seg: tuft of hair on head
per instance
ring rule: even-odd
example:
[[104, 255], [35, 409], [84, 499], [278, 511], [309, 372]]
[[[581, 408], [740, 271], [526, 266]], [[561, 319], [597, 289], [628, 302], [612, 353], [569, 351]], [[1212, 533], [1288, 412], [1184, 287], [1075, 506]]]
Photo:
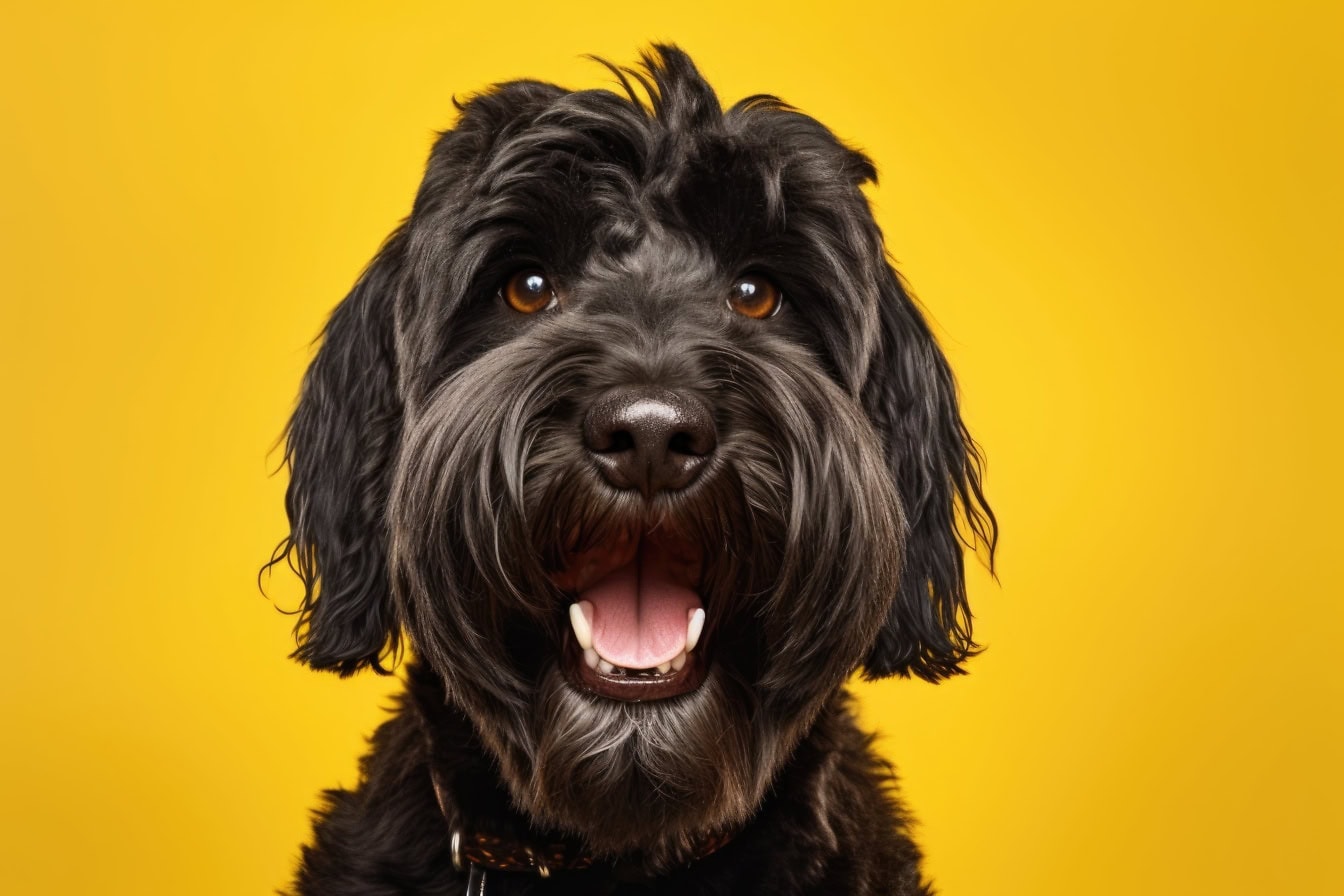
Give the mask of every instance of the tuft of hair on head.
[[622, 66], [598, 56], [588, 56], [613, 74], [631, 103], [678, 130], [689, 130], [710, 125], [720, 119], [723, 111], [718, 96], [686, 52], [671, 44], [654, 44], [642, 53], [640, 66]]

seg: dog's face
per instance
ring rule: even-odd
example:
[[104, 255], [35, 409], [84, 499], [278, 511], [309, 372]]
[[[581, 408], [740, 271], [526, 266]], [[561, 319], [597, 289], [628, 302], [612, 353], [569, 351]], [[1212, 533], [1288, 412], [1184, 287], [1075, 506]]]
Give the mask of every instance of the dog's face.
[[[662, 47], [643, 71], [618, 73], [628, 95], [515, 81], [465, 103], [458, 125], [436, 142], [413, 210], [330, 320], [289, 431], [291, 554], [307, 585], [297, 657], [348, 674], [395, 651], [402, 631], [476, 725], [522, 812], [585, 838], [593, 849], [675, 859], [696, 836], [746, 820], [820, 709], [860, 664], [870, 676], [913, 673], [932, 680], [955, 672], [972, 650], [955, 515], [992, 540], [992, 520], [979, 494], [978, 459], [959, 419], [951, 376], [923, 321], [891, 269], [861, 189], [874, 168], [815, 121], [766, 96], [724, 110], [683, 53]], [[641, 103], [628, 79], [637, 79], [650, 97]]]

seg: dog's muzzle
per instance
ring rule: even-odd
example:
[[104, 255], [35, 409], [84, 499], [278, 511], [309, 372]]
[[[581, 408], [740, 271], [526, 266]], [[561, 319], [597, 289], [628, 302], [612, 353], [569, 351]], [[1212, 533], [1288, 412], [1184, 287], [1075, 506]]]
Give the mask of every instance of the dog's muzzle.
[[[675, 533], [632, 527], [623, 528], [603, 543], [572, 553], [552, 581], [575, 598], [569, 607], [570, 635], [565, 651], [565, 670], [572, 683], [584, 690], [611, 699], [638, 701], [671, 697], [693, 690], [703, 681], [706, 669], [702, 639], [706, 617], [700, 587], [703, 564], [700, 549]], [[647, 503], [659, 494], [687, 488], [703, 474], [718, 444], [713, 418], [704, 403], [688, 393], [650, 386], [613, 388], [593, 403], [583, 421], [583, 444], [602, 479], [616, 490], [639, 493]]]

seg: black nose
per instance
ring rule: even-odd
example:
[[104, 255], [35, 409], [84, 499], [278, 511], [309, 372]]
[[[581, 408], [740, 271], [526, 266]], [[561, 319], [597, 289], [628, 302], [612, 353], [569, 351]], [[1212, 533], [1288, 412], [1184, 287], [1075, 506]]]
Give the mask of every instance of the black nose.
[[660, 491], [684, 488], [693, 482], [708, 462], [718, 442], [712, 417], [704, 404], [687, 393], [654, 387], [626, 387], [609, 392], [592, 406], [585, 417], [583, 428], [584, 445], [609, 483], [617, 488], [638, 490], [647, 498]]

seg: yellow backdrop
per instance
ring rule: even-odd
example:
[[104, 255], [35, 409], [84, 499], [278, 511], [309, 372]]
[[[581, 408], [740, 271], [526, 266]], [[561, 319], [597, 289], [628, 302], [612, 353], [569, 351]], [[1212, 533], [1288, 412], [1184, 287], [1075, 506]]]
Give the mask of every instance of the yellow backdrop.
[[[866, 717], [901, 770], [932, 875], [946, 894], [1320, 893], [1339, 887], [1344, 826], [1339, 448], [1344, 97], [1339, 3], [825, 3], [536, 4], [334, 3], [106, 3], [50, 1], [7, 12], [0, 34], [0, 362], [3, 366], [4, 670], [0, 677], [0, 891], [9, 894], [262, 894], [286, 881], [319, 789], [354, 780], [354, 763], [393, 683], [370, 676], [343, 682], [288, 663], [290, 621], [256, 592], [254, 573], [285, 529], [274, 445], [322, 320], [409, 205], [433, 131], [452, 124], [451, 96], [521, 75], [592, 87], [608, 80], [582, 53], [629, 61], [651, 39], [682, 42], [728, 99], [770, 90], [813, 113], [879, 161], [883, 184], [872, 193], [895, 255], [928, 308], [960, 378], [968, 420], [989, 455], [989, 493], [1004, 525], [999, 585], [977, 567], [971, 588], [986, 652], [966, 678], [937, 687], [899, 680], [860, 688]], [[277, 578], [276, 602], [293, 605], [293, 586]]]

